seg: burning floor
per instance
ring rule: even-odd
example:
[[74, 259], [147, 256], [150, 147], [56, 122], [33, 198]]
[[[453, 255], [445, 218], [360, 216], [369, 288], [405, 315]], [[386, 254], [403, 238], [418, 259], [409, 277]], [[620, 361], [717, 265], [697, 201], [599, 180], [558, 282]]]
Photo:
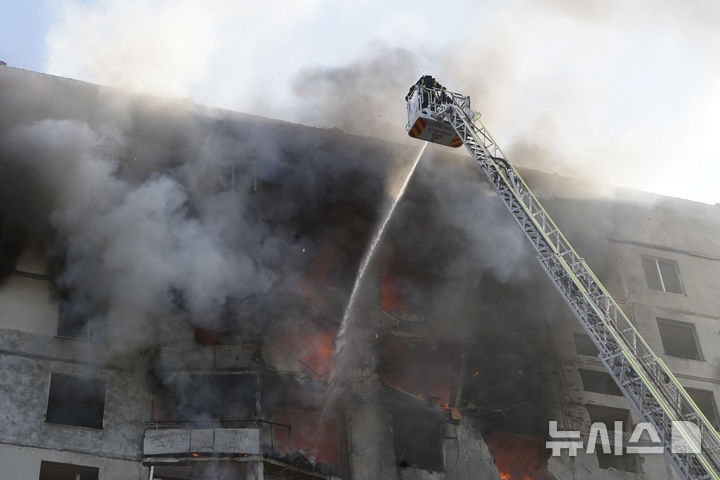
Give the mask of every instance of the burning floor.
[[[509, 420], [529, 405], [499, 379], [515, 374], [525, 385], [534, 374], [519, 349], [497, 329], [492, 341], [512, 345], [517, 362], [494, 366], [490, 357], [497, 352], [477, 352], [489, 324], [505, 322], [474, 292], [506, 288], [491, 276], [449, 293], [468, 274], [460, 263], [473, 239], [435, 185], [436, 172], [450, 167], [458, 177], [478, 177], [470, 169], [453, 167], [432, 152], [423, 157], [416, 176], [407, 175], [418, 152], [411, 148], [240, 116], [203, 111], [191, 106], [119, 97], [116, 93], [86, 85], [30, 75], [38, 97], [18, 110], [22, 114], [13, 122], [4, 121], [0, 149], [7, 207], [26, 195], [6, 182], [13, 178], [33, 187], [40, 201], [14, 212], [2, 210], [5, 274], [18, 275], [17, 256], [30, 239], [52, 265], [46, 276], [61, 302], [57, 335], [107, 344], [108, 353], [84, 379], [53, 373], [51, 423], [76, 425], [80, 422], [63, 391], [81, 390], [103, 371], [118, 364], [133, 372], [146, 372], [143, 382], [152, 406], [145, 422], [142, 462], [157, 478], [258, 477], [265, 468], [265, 478], [364, 478], [364, 464], [383, 478], [409, 471], [437, 475], [449, 469], [447, 433], [472, 417], [480, 434], [498, 429], [530, 433], [543, 411], [532, 410], [523, 421]], [[361, 283], [349, 342], [358, 355], [339, 365], [337, 339], [352, 287], [377, 225], [384, 217], [387, 221]], [[75, 101], [53, 101], [54, 114], [46, 111], [43, 97], [54, 82], [64, 83]], [[405, 178], [409, 194], [395, 206], [397, 186], [387, 183], [389, 178]], [[69, 193], [79, 188], [105, 192], [102, 203]], [[81, 185], [66, 176], [49, 176], [55, 163], [84, 179]], [[84, 95], [93, 121], [69, 106]], [[375, 426], [384, 431], [382, 440], [369, 451], [358, 447], [377, 435]], [[107, 418], [109, 410], [89, 427], [101, 430], [115, 428]], [[365, 425], [356, 411], [364, 411], [382, 423]], [[330, 378], [338, 378], [339, 389], [327, 399]], [[542, 388], [529, 386], [528, 396], [542, 397]], [[23, 77], [11, 71], [2, 81], [12, 83]], [[430, 224], [437, 235], [417, 235]], [[465, 203], [484, 193], [473, 184], [474, 193]], [[88, 392], [87, 405], [98, 401]]]
[[[0, 242], [2, 251], [0, 301], [8, 313], [2, 341], [3, 383], [23, 385], [0, 403], [9, 420], [0, 430], [1, 443], [30, 449], [42, 480], [77, 474], [83, 479], [102, 478], [397, 479], [468, 479], [547, 480], [552, 478], [544, 443], [548, 421], [559, 402], [552, 323], [569, 316], [526, 247], [521, 234], [468, 159], [429, 149], [424, 154], [371, 257], [351, 311], [345, 312], [369, 244], [398, 192], [418, 153], [416, 148], [188, 105], [134, 97], [76, 82], [4, 69], [0, 73], [0, 103], [18, 115], [0, 115]], [[346, 316], [349, 324], [341, 350], [337, 340]], [[59, 99], [53, 94], [60, 85], [68, 95]], [[33, 92], [17, 99], [9, 91]]]

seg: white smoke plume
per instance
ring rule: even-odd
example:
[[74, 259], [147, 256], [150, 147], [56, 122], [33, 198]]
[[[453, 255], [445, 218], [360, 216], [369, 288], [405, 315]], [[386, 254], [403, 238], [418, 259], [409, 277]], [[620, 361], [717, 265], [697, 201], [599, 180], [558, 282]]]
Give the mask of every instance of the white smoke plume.
[[[469, 95], [508, 154], [519, 164], [597, 181], [714, 203], [718, 201], [713, 183], [720, 173], [712, 137], [720, 118], [720, 72], [713, 55], [720, 43], [718, 6], [711, 2], [570, 2], [562, 0], [438, 4], [431, 1], [392, 6], [375, 1], [336, 2], [319, 0], [300, 4], [279, 1], [257, 5], [250, 2], [152, 2], [108, 0], [84, 3], [69, 1], [58, 2], [59, 17], [48, 36], [48, 72], [98, 82], [190, 97], [203, 103], [321, 126], [333, 126], [394, 140], [402, 139], [402, 99], [408, 86], [422, 73], [432, 73], [449, 88]], [[338, 115], [330, 117], [325, 100]]]
[[[169, 175], [157, 174], [139, 183], [131, 183], [118, 176], [119, 165], [118, 154], [125, 140], [119, 132], [93, 130], [86, 123], [70, 120], [44, 120], [28, 125], [20, 125], [3, 137], [4, 170], [19, 170], [29, 177], [32, 194], [48, 203], [29, 221], [43, 224], [47, 219], [59, 242], [55, 248], [63, 248], [66, 268], [59, 278], [59, 286], [73, 291], [76, 308], [86, 314], [105, 314], [113, 328], [123, 331], [130, 347], [154, 330], [153, 317], [173, 310], [173, 291], [181, 292], [185, 309], [199, 318], [214, 318], [228, 295], [252, 285], [262, 290], [263, 277], [245, 251], [235, 248], [227, 225], [213, 221], [212, 206], [205, 206], [206, 211], [191, 214], [187, 188]], [[6, 179], [17, 182], [17, 175]]]
[[[338, 3], [320, 0], [294, 7], [285, 2], [154, 2], [103, 0], [91, 3], [59, 2], [60, 19], [48, 34], [47, 72], [150, 93], [189, 97], [198, 102], [395, 141], [405, 140], [403, 96], [421, 73], [432, 73], [447, 87], [468, 95], [510, 157], [521, 166], [710, 201], [718, 173], [710, 138], [717, 121], [720, 73], [711, 56], [718, 42], [712, 5], [684, 7], [592, 2], [581, 7], [565, 1], [492, 3], [455, 10], [428, 1], [357, 35], [327, 23], [329, 10], [342, 21], [379, 6], [379, 2]], [[31, 219], [26, 229], [49, 230], [55, 236], [51, 252], [63, 258], [58, 285], [73, 291], [79, 309], [107, 317], [110, 327], [121, 331], [124, 349], [143, 346], [162, 324], [156, 318], [189, 317], [212, 326], [227, 296], [296, 288], [309, 263], [300, 252], [320, 250], [338, 228], [325, 208], [345, 201], [362, 204], [368, 213], [358, 221], [369, 227], [384, 196], [395, 152], [365, 139], [335, 141], [290, 131], [288, 127], [212, 122], [175, 102], [162, 107], [164, 127], [153, 124], [159, 118], [144, 114], [148, 99], [116, 102], [99, 94], [94, 110], [56, 100], [39, 118], [3, 119], [2, 153], [3, 205], [20, 205], [2, 220]], [[540, 271], [531, 269], [529, 250], [506, 213], [485, 202], [484, 193], [464, 171], [433, 167], [412, 186], [398, 212], [405, 215], [390, 231], [399, 279], [458, 342], [473, 337], [466, 325], [480, 316], [509, 329], [488, 299], [536, 281]], [[247, 198], [215, 192], [213, 173], [237, 159], [263, 164], [265, 180], [282, 185], [285, 194], [264, 203], [263, 219], [254, 213]], [[516, 302], [513, 318], [532, 318], [545, 290], [526, 289], [527, 301]], [[354, 233], [350, 258], [362, 252], [365, 229]], [[288, 168], [288, 158], [300, 158], [314, 168]], [[419, 271], [442, 280], [413, 283]], [[444, 280], [469, 278], [481, 279], [450, 286]], [[307, 35], [316, 28], [328, 29], [326, 36]], [[344, 291], [339, 287], [332, 300], [342, 302]], [[478, 289], [481, 280], [492, 285], [487, 291]], [[48, 224], [33, 225], [32, 219], [50, 220]], [[38, 194], [24, 203], [28, 190]], [[440, 183], [450, 190], [433, 192]]]
[[[33, 237], [45, 243], [47, 256], [55, 265], [55, 278], [60, 294], [68, 297], [74, 314], [81, 318], [99, 318], [109, 326], [113, 349], [130, 350], [144, 345], [164, 327], [163, 335], [193, 335], [190, 326], [222, 329], [227, 298], [242, 299], [274, 291], [276, 306], [283, 293], [306, 295], [315, 257], [335, 241], [333, 233], [346, 214], [338, 205], [352, 202], [365, 218], [355, 219], [356, 232], [344, 245], [350, 252], [362, 249], [362, 234], [386, 193], [386, 180], [403, 160], [402, 151], [376, 142], [358, 142], [350, 152], [337, 150], [344, 141], [331, 131], [312, 136], [307, 129], [201, 109], [182, 102], [159, 101], [146, 96], [138, 97], [72, 82], [7, 70], [0, 77], [0, 104], [17, 114], [3, 118], [0, 130], [0, 174], [3, 276], [12, 270], [18, 249], [8, 247]], [[342, 278], [329, 302], [342, 302]], [[51, 100], [58, 89], [66, 89], [63, 97]]]

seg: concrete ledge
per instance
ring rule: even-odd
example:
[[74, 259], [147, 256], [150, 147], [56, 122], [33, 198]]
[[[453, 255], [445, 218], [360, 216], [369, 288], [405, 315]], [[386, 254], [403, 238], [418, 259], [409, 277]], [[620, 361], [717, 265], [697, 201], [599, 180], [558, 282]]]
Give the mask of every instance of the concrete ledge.
[[246, 428], [239, 429], [209, 428], [190, 428], [186, 429], [159, 429], [145, 430], [143, 445], [143, 456], [166, 455], [189, 455], [195, 453], [224, 454], [240, 454], [257, 455], [261, 454], [260, 441], [260, 433], [258, 429]]

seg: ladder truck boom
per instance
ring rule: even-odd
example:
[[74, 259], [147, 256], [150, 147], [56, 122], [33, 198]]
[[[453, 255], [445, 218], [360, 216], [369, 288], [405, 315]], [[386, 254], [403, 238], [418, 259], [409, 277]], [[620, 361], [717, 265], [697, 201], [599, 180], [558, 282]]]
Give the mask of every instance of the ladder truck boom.
[[[656, 355], [587, 264], [576, 252], [479, 119], [479, 115], [470, 108], [470, 98], [447, 90], [429, 76], [425, 76], [412, 86], [406, 98], [408, 118], [407, 132], [412, 137], [453, 147], [465, 146], [536, 251], [539, 262], [599, 351], [599, 357], [606, 369], [642, 420], [653, 425], [668, 459], [682, 478], [690, 480], [720, 479], [720, 436], [662, 360]], [[673, 433], [682, 437], [687, 448], [676, 452], [672, 445]]]

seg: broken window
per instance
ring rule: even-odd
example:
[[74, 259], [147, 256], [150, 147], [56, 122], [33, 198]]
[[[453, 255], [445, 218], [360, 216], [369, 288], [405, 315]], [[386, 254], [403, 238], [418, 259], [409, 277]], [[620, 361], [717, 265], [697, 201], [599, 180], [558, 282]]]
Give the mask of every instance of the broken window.
[[106, 340], [106, 324], [104, 317], [96, 316], [89, 317], [86, 312], [80, 312], [77, 306], [67, 299], [63, 299], [59, 303], [58, 325], [57, 330], [57, 336], [88, 340], [102, 342]]
[[160, 421], [188, 421], [203, 422], [213, 420], [245, 420], [254, 416], [256, 396], [256, 377], [252, 375], [214, 375], [179, 375], [173, 379], [173, 383], [165, 390], [156, 394], [154, 401], [155, 418]]
[[422, 342], [415, 343], [401, 342], [386, 343], [381, 350], [381, 357], [378, 371], [380, 378], [384, 383], [411, 395], [446, 403], [450, 402], [450, 395], [459, 381], [458, 374], [461, 361], [457, 350], [450, 345], [437, 346], [433, 348]]
[[81, 466], [51, 462], [42, 461], [41, 464], [39, 480], [98, 480], [99, 474], [99, 469], [91, 467]]
[[701, 357], [694, 325], [690, 323], [661, 318], [657, 319], [659, 330], [665, 353], [669, 355], [689, 359], [700, 360]]
[[622, 396], [621, 392], [610, 375], [604, 372], [580, 369], [581, 380], [585, 391], [611, 395]]
[[236, 161], [224, 166], [218, 179], [218, 188], [222, 191], [251, 191], [253, 192], [258, 190], [257, 166], [257, 161]]
[[699, 408], [701, 411], [717, 431], [718, 428], [718, 416], [713, 393], [714, 392], [705, 390], [685, 387], [685, 389]]
[[607, 469], [612, 468], [621, 471], [636, 473], [642, 473], [639, 466], [638, 454], [631, 454], [624, 452], [622, 455], [596, 453], [598, 461], [598, 465], [600, 469]]
[[339, 441], [339, 428], [337, 420], [319, 411], [315, 411], [291, 409], [274, 409], [272, 419], [275, 424], [273, 430], [273, 446], [281, 455], [290, 456], [296, 452], [301, 452], [314, 463], [329, 464], [340, 464]]
[[615, 431], [615, 427], [614, 423], [618, 421], [622, 422], [624, 432], [625, 431], [629, 431], [630, 421], [629, 410], [598, 405], [585, 405], [590, 417], [590, 423], [603, 423], [609, 432]]
[[642, 263], [649, 289], [660, 291], [676, 293], [684, 293], [680, 279], [678, 266], [676, 261], [672, 260], [654, 257], [642, 256]]
[[284, 165], [277, 162], [261, 161], [256, 158], [246, 158], [231, 162], [222, 169], [217, 180], [217, 186], [220, 191], [227, 191], [248, 192], [253, 193], [277, 191], [281, 186], [277, 179], [292, 173], [287, 165]]
[[100, 379], [52, 373], [47, 411], [46, 422], [59, 424], [79, 426], [101, 429], [103, 428], [103, 420], [105, 397], [105, 382]]
[[597, 348], [588, 335], [579, 333], [574, 333], [574, 340], [576, 348], [577, 353], [583, 355], [593, 356], [597, 356], [599, 352]]
[[430, 420], [425, 415], [393, 415], [392, 423], [393, 429], [395, 457], [397, 464], [401, 467], [412, 467], [432, 471], [443, 471], [443, 462], [440, 433], [440, 426], [437, 422]]
[[496, 431], [483, 436], [495, 466], [500, 474], [501, 479], [525, 480], [536, 479], [549, 479], [547, 471], [547, 462], [548, 458], [545, 454], [545, 441], [540, 437], [505, 433]]

